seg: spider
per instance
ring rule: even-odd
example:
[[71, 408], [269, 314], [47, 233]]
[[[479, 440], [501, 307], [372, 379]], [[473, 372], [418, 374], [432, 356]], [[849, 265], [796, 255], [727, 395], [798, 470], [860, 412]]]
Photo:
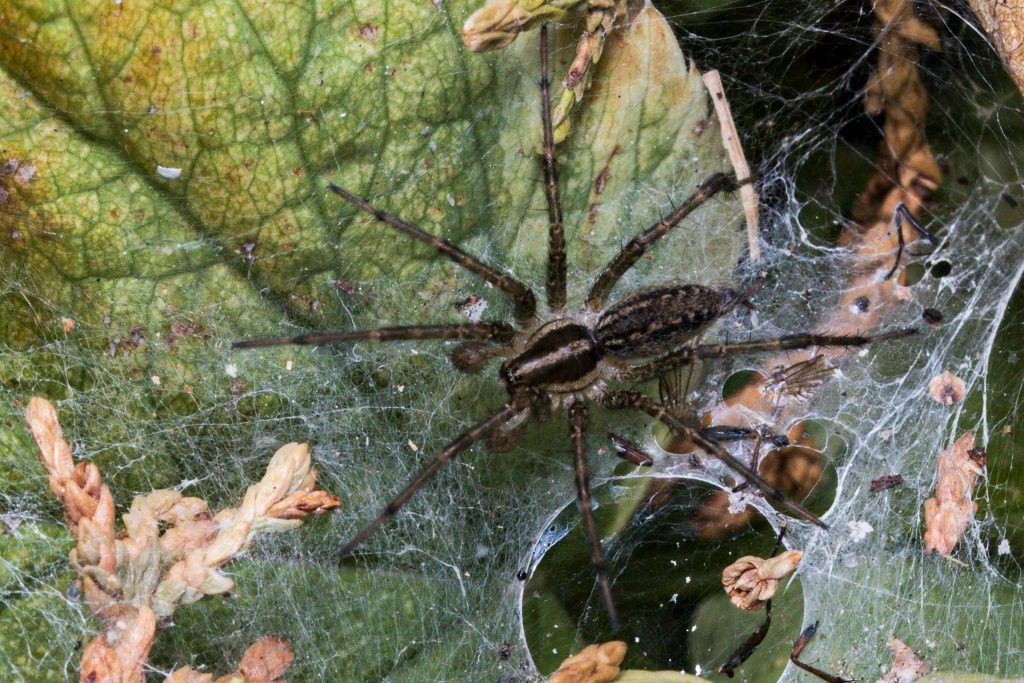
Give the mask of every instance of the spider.
[[450, 460], [482, 439], [491, 451], [513, 448], [531, 420], [545, 420], [560, 407], [567, 417], [577, 496], [603, 601], [614, 629], [617, 618], [591, 502], [586, 440], [590, 402], [608, 409], [640, 411], [660, 421], [674, 433], [717, 458], [760, 489], [766, 497], [822, 528], [828, 528], [720, 445], [651, 398], [631, 388], [611, 389], [612, 384], [635, 385], [700, 359], [819, 346], [854, 347], [915, 333], [908, 329], [867, 336], [802, 334], [727, 344], [688, 344], [747, 298], [743, 293], [701, 285], [672, 282], [632, 292], [609, 304], [609, 295], [620, 278], [675, 225], [717, 193], [736, 189], [738, 182], [722, 173], [711, 175], [683, 204], [631, 240], [599, 273], [579, 311], [566, 311], [566, 250], [551, 118], [547, 25], [540, 30], [543, 169], [549, 226], [549, 250], [546, 279], [547, 312], [540, 315], [533, 290], [512, 275], [479, 260], [453, 244], [376, 207], [335, 184], [329, 184], [330, 191], [394, 229], [417, 240], [508, 294], [514, 302], [514, 325], [501, 321], [398, 327], [318, 333], [292, 337], [237, 341], [235, 349], [291, 344], [312, 345], [368, 341], [459, 340], [450, 357], [457, 371], [478, 374], [492, 358], [503, 357], [497, 376], [509, 395], [505, 404], [452, 441], [399, 492], [383, 511], [353, 536], [338, 553], [344, 558], [394, 514]]

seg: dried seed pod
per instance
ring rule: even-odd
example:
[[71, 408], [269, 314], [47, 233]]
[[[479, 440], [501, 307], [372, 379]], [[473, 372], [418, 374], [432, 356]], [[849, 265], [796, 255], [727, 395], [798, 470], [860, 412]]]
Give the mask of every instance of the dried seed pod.
[[722, 577], [722, 584], [732, 603], [741, 609], [753, 611], [761, 608], [776, 592], [780, 581], [793, 573], [802, 558], [802, 552], [798, 550], [791, 550], [766, 560], [755, 556], [744, 556], [724, 569]]

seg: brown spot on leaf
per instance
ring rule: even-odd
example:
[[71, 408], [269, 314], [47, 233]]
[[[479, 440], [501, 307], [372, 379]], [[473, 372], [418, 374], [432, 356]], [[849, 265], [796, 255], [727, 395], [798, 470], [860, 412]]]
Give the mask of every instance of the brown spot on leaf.
[[336, 288], [342, 291], [347, 294], [353, 294], [356, 290], [355, 286], [349, 283], [339, 279], [334, 281], [333, 283]]
[[195, 338], [204, 341], [209, 341], [213, 337], [202, 324], [189, 319], [184, 319], [173, 322], [169, 327], [167, 335], [167, 346], [169, 350], [175, 351], [179, 341], [185, 338]]
[[145, 331], [140, 327], [134, 327], [127, 334], [113, 338], [108, 347], [108, 353], [112, 358], [120, 353], [123, 357], [128, 357], [140, 346], [145, 342]]

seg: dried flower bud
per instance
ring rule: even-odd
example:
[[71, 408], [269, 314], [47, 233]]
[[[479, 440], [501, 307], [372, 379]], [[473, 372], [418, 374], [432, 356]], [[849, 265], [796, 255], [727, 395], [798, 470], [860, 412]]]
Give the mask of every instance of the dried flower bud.
[[246, 681], [264, 681], [271, 683], [282, 680], [282, 676], [289, 667], [294, 659], [291, 643], [286, 640], [270, 636], [266, 636], [256, 641], [248, 648], [239, 665], [238, 673], [242, 675]]
[[937, 463], [937, 479], [935, 495], [926, 501], [924, 509], [926, 529], [924, 537], [925, 553], [935, 551], [946, 556], [950, 554], [969, 524], [977, 509], [977, 505], [970, 497], [978, 478], [983, 472], [987, 459], [984, 449], [975, 448], [974, 432], [967, 432], [956, 441], [951, 448], [940, 454]]
[[951, 405], [959, 402], [963, 399], [965, 392], [965, 384], [960, 378], [947, 371], [943, 371], [941, 374], [933, 378], [929, 383], [929, 393], [932, 398], [941, 404], [946, 405]]
[[300, 519], [308, 515], [321, 515], [340, 506], [340, 499], [336, 496], [324, 491], [311, 491], [307, 492], [297, 492], [288, 496], [279, 503], [269, 508], [266, 516], [286, 520]]
[[474, 13], [464, 22], [462, 38], [467, 48], [474, 52], [485, 52], [504, 48], [515, 40], [521, 31], [529, 30], [546, 21], [560, 21], [565, 18], [567, 11], [577, 5], [583, 4], [584, 0], [493, 0]]
[[101, 635], [89, 642], [83, 650], [80, 681], [107, 681], [119, 683], [144, 683], [143, 669], [146, 663], [152, 645], [156, 627], [156, 618], [152, 610], [144, 603], [131, 621], [123, 624], [116, 635], [117, 641], [116, 645], [110, 642], [107, 635]]
[[[178, 606], [231, 590], [235, 583], [218, 568], [245, 550], [258, 532], [295, 527], [307, 514], [319, 514], [340, 506], [338, 497], [315, 489], [317, 471], [312, 467], [307, 444], [288, 443], [275, 453], [261, 482], [249, 487], [239, 508], [223, 510], [214, 517], [203, 500], [167, 489], [136, 497], [124, 519], [124, 531], [115, 537], [114, 501], [96, 465], [85, 461], [74, 466], [69, 445], [64, 441], [53, 405], [43, 399], [33, 398], [25, 413], [54, 493], [64, 504], [69, 524], [78, 542], [71, 554], [71, 565], [80, 572], [81, 594], [106, 631], [83, 649], [83, 680], [117, 683], [142, 683], [158, 617], [169, 617]], [[277, 682], [293, 658], [289, 643], [268, 637], [254, 644], [240, 666], [241, 672], [219, 679], [218, 683]], [[213, 677], [187, 668], [176, 671], [167, 679], [170, 683], [212, 683]]]
[[619, 668], [627, 650], [626, 644], [621, 641], [611, 641], [600, 645], [594, 644], [588, 646], [575, 655], [564, 660], [558, 670], [547, 679], [548, 683], [607, 683], [614, 680], [619, 674]]
[[[188, 666], [173, 671], [163, 683], [214, 683], [213, 675], [197, 671]], [[240, 677], [223, 677], [222, 679], [218, 679], [217, 683], [245, 683]]]
[[722, 577], [722, 584], [732, 603], [741, 609], [753, 611], [761, 608], [776, 592], [780, 581], [794, 572], [802, 557], [802, 552], [798, 550], [791, 550], [766, 560], [755, 556], [744, 556], [724, 569]]

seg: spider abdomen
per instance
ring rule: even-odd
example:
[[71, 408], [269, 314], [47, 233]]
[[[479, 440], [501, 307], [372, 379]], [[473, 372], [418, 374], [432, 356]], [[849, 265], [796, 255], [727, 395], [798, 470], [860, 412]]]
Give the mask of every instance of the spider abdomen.
[[649, 356], [670, 350], [692, 338], [722, 314], [726, 307], [723, 295], [719, 290], [705, 286], [684, 284], [658, 287], [644, 290], [631, 294], [608, 308], [600, 317], [595, 331], [598, 342], [607, 353], [624, 358]]

